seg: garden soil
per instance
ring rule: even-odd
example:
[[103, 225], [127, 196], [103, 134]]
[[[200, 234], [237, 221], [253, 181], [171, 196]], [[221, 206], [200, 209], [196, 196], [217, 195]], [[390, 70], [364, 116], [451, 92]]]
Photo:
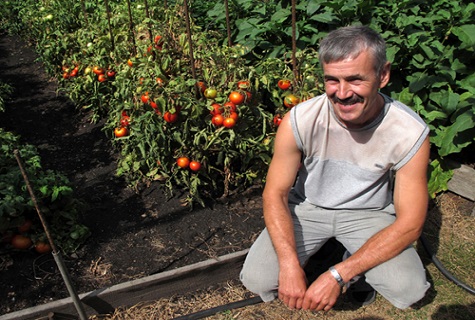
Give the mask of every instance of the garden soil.
[[[115, 175], [117, 154], [102, 129], [102, 122], [91, 123], [89, 113], [77, 109], [65, 95], [59, 92], [57, 82], [46, 74], [32, 46], [18, 38], [2, 34], [0, 38], [0, 80], [11, 85], [15, 89], [13, 94], [6, 104], [6, 111], [0, 114], [0, 127], [20, 135], [23, 142], [36, 146], [44, 169], [51, 169], [66, 175], [72, 183], [76, 197], [85, 202], [87, 209], [81, 217], [81, 222], [91, 229], [91, 234], [86, 243], [73, 255], [63, 256], [75, 288], [81, 293], [139, 278], [248, 248], [264, 225], [261, 212], [260, 189], [256, 188], [240, 194], [238, 199], [218, 199], [205, 208], [197, 205], [192, 208], [183, 205], [184, 194], [176, 194], [171, 197], [163, 192], [158, 183], [134, 189], [128, 187], [125, 181]], [[33, 250], [17, 251], [3, 244], [0, 248], [0, 315], [64, 298], [69, 296], [64, 283], [51, 254], [40, 255]]]

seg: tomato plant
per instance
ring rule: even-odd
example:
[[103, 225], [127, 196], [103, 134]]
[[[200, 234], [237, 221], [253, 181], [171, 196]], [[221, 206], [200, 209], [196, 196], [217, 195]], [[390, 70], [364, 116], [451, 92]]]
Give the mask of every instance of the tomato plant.
[[[47, 206], [49, 210], [45, 210], [44, 215], [48, 221], [57, 241], [61, 244], [61, 251], [70, 253], [75, 250], [89, 235], [88, 229], [78, 222], [78, 216], [81, 212], [82, 203], [73, 197], [73, 190], [66, 177], [52, 170], [43, 171], [40, 158], [34, 146], [21, 144], [19, 137], [0, 128], [0, 143], [2, 147], [0, 151], [0, 160], [2, 171], [0, 178], [0, 185], [9, 185], [7, 189], [3, 190], [3, 196], [0, 207], [0, 235], [3, 235], [2, 241], [6, 241], [16, 248], [29, 248], [32, 244], [32, 239], [38, 239], [42, 232], [41, 228], [35, 228], [34, 220], [29, 216], [35, 209], [28, 192], [24, 187], [24, 182], [20, 172], [13, 152], [16, 148], [24, 161], [25, 168], [29, 173], [30, 183], [37, 192], [36, 196], [38, 201]], [[69, 238], [69, 230], [76, 227], [84, 231], [76, 241]]]

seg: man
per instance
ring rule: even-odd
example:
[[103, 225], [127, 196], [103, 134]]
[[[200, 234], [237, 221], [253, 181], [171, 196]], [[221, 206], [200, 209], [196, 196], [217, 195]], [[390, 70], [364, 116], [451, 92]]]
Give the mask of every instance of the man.
[[[426, 175], [429, 158], [429, 130], [426, 124], [406, 106], [380, 93], [379, 89], [387, 85], [390, 75], [390, 63], [386, 60], [385, 43], [379, 34], [365, 26], [350, 26], [333, 31], [321, 42], [319, 52], [324, 75], [325, 94], [306, 101], [290, 110], [281, 123], [276, 136], [274, 153], [263, 194], [263, 208], [266, 227], [249, 251], [241, 273], [241, 280], [248, 289], [260, 295], [264, 302], [277, 297], [291, 308], [329, 311], [334, 306], [344, 286], [353, 278], [363, 274], [374, 289], [398, 308], [406, 308], [421, 299], [429, 287], [421, 260], [412, 245], [420, 237], [427, 212], [428, 196]], [[352, 255], [323, 273], [312, 284], [307, 284], [304, 267], [309, 258], [318, 251], [327, 240], [333, 238], [337, 239]]]

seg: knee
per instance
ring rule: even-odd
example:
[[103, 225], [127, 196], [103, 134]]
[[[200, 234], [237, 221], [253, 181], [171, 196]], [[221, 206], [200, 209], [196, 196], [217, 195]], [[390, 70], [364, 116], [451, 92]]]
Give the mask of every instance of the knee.
[[411, 278], [410, 277], [402, 278], [390, 288], [385, 289], [378, 292], [384, 297], [392, 304], [396, 307], [400, 309], [404, 309], [408, 308], [415, 303], [422, 299], [425, 295], [427, 290], [429, 289], [430, 285], [427, 281], [425, 276], [417, 279]]
[[268, 273], [262, 272], [258, 270], [251, 268], [245, 263], [241, 271], [240, 276], [240, 280], [246, 289], [260, 296], [264, 302], [267, 302], [275, 299], [277, 290], [277, 279], [274, 277], [270, 277]]

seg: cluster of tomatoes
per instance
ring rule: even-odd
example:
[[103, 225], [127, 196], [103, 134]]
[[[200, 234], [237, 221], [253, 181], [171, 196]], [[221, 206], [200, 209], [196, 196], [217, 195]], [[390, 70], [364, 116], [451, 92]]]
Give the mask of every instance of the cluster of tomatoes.
[[22, 224], [17, 227], [17, 233], [9, 232], [5, 233], [2, 238], [2, 242], [6, 243], [10, 243], [13, 248], [20, 250], [27, 250], [33, 247], [39, 253], [48, 253], [52, 251], [52, 249], [50, 245], [47, 241], [39, 240], [34, 244], [29, 234], [33, 225], [33, 221], [26, 219]]
[[62, 67], [63, 73], [63, 79], [67, 79], [72, 78], [77, 76], [79, 69], [79, 68], [76, 64], [71, 70], [68, 66], [64, 66]]
[[163, 41], [161, 36], [160, 35], [156, 35], [154, 38], [154, 43], [153, 47], [151, 44], [147, 49], [147, 53], [151, 55], [153, 55], [154, 50], [162, 50], [163, 45]]
[[[174, 123], [178, 121], [180, 112], [182, 108], [181, 106], [175, 106], [173, 109], [169, 110], [164, 113], [163, 118], [167, 123]], [[150, 106], [154, 109], [156, 114], [161, 115], [161, 113], [157, 106], [157, 105], [150, 96], [148, 92], [144, 92], [146, 93], [142, 94], [141, 99], [142, 103]], [[163, 85], [163, 81], [164, 82], [161, 78], [157, 78], [156, 80], [159, 85]]]
[[97, 75], [97, 80], [100, 82], [104, 82], [108, 80], [108, 79], [113, 80], [115, 77], [116, 73], [114, 70], [110, 69], [107, 70], [107, 72], [104, 68], [97, 66], [95, 66], [92, 68], [92, 72]]
[[115, 128], [114, 131], [114, 135], [118, 138], [127, 136], [129, 133], [128, 126], [129, 128], [130, 122], [130, 116], [128, 116], [126, 111], [122, 111], [120, 122], [120, 126]]
[[[300, 99], [292, 93], [289, 93], [284, 96], [283, 102], [284, 106], [290, 109], [296, 105], [300, 102]], [[292, 84], [290, 80], [286, 79], [280, 79], [277, 84], [278, 87], [282, 90], [286, 91], [291, 89]], [[283, 116], [280, 114], [276, 114], [273, 119], [273, 122], [274, 126], [278, 127], [282, 121]]]
[[196, 172], [200, 170], [201, 168], [201, 164], [199, 161], [193, 160], [189, 161], [191, 160], [187, 157], [183, 156], [181, 157], [179, 157], [176, 162], [178, 166], [179, 167], [183, 169], [189, 168], [191, 171]]
[[221, 105], [215, 102], [214, 100], [217, 96], [217, 90], [213, 88], [208, 88], [201, 82], [197, 84], [201, 89], [204, 97], [212, 101], [210, 113], [212, 117], [210, 122], [216, 127], [224, 126], [226, 128], [233, 128], [236, 124], [239, 118], [237, 110], [238, 106], [249, 101], [252, 97], [252, 93], [249, 91], [250, 85], [249, 81], [239, 81], [237, 84], [237, 90], [231, 92], [228, 97], [228, 101]]
[[[287, 108], [291, 108], [296, 105], [300, 102], [300, 99], [292, 93], [288, 93], [284, 98], [283, 103]], [[286, 91], [290, 89], [291, 87], [291, 81], [287, 79], [282, 79], [278, 81], [278, 87], [282, 90]]]

